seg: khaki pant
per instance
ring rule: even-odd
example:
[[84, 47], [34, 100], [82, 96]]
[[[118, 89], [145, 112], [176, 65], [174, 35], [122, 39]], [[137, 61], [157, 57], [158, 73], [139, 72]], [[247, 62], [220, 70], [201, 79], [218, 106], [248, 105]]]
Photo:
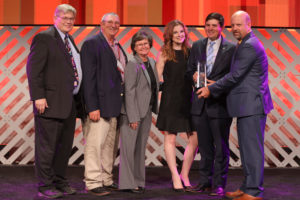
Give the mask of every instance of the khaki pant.
[[85, 173], [84, 174], [85, 178], [84, 179], [86, 185], [86, 189], [90, 190], [99, 187], [111, 185], [113, 182], [113, 177], [112, 172], [115, 159], [118, 147], [119, 137], [116, 130], [117, 128], [117, 118], [110, 118], [110, 120], [106, 120], [102, 118], [97, 122], [92, 122], [89, 118], [83, 126], [83, 130], [86, 142], [84, 152]]

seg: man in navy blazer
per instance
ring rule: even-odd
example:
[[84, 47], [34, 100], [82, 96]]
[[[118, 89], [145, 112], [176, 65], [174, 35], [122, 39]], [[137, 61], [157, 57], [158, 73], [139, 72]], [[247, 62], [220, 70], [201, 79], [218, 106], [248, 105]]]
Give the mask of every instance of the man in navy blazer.
[[56, 7], [54, 15], [54, 25], [47, 30], [38, 34], [33, 38], [27, 63], [27, 72], [30, 95], [33, 102], [33, 106], [35, 126], [35, 159], [36, 173], [39, 180], [38, 190], [40, 195], [49, 198], [58, 198], [63, 196], [63, 194], [75, 194], [76, 190], [70, 187], [65, 177], [69, 159], [72, 149], [76, 120], [76, 116], [84, 113], [81, 95], [81, 77], [82, 77], [79, 52], [72, 38], [68, 33], [72, 30], [76, 15], [76, 9], [67, 4], [62, 4]]
[[[229, 162], [229, 135], [232, 119], [228, 114], [226, 106], [226, 95], [221, 95], [216, 98], [211, 96], [208, 99], [198, 98], [196, 93], [193, 97], [191, 110], [192, 118], [192, 122], [197, 132], [199, 151], [201, 156], [199, 173], [200, 171], [200, 178], [198, 186], [194, 188], [194, 191], [203, 192], [213, 189], [210, 194], [222, 196], [225, 188]], [[209, 82], [213, 82], [223, 77], [230, 69], [231, 59], [236, 46], [222, 37], [221, 33], [224, 27], [224, 17], [220, 14], [215, 12], [210, 14], [206, 17], [205, 28], [207, 38], [202, 39], [197, 41], [193, 44], [188, 64], [187, 74], [196, 83], [198, 74], [197, 71], [197, 63], [207, 63], [207, 65], [211, 64], [211, 72], [207, 76]], [[212, 58], [211, 63], [208, 63], [209, 58]], [[212, 51], [209, 50], [211, 45]], [[208, 53], [212, 53], [209, 57]]]
[[119, 30], [120, 24], [119, 16], [114, 13], [107, 13], [102, 17], [101, 24], [101, 29], [100, 33], [87, 39], [84, 43], [81, 50], [81, 56], [83, 75], [84, 98], [88, 115], [87, 121], [84, 125], [84, 133], [86, 141], [84, 153], [85, 171], [85, 179], [86, 189], [92, 194], [100, 196], [109, 194], [111, 189], [116, 189], [119, 187], [113, 182], [112, 175], [112, 171], [118, 146], [117, 123], [117, 118], [120, 114], [123, 98], [124, 87], [123, 84], [123, 75], [125, 66], [127, 62], [127, 57], [120, 44], [116, 41], [115, 37]]
[[273, 109], [273, 105], [268, 85], [268, 61], [264, 48], [258, 39], [251, 30], [251, 23], [250, 16], [245, 11], [236, 11], [231, 18], [231, 23], [233, 35], [238, 41], [238, 45], [234, 54], [231, 66], [229, 73], [215, 83], [207, 87], [198, 90], [199, 98], [211, 96], [218, 96], [228, 91], [227, 101], [227, 105], [229, 113], [232, 117], [237, 117], [237, 128], [239, 145], [242, 164], [245, 178], [240, 188], [234, 192], [227, 192], [226, 197], [237, 200], [261, 200], [263, 195], [263, 186], [264, 154], [264, 133], [266, 121], [266, 115]]

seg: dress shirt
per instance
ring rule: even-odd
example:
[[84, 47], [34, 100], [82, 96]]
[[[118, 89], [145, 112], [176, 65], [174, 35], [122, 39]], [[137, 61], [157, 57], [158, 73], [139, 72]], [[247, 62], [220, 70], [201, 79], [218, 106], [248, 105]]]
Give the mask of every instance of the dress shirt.
[[[68, 40], [71, 48], [72, 53], [76, 66], [77, 71], [78, 73], [79, 81], [78, 86], [74, 88], [73, 93], [74, 95], [77, 94], [80, 88], [80, 87], [82, 80], [82, 72], [80, 59], [80, 55], [76, 50], [76, 49], [71, 41], [69, 37], [68, 36]], [[66, 34], [61, 31], [55, 26], [55, 27], [57, 30], [59, 34], [63, 41], [64, 41], [64, 39]]]
[[[221, 42], [221, 36], [217, 39], [213, 41], [217, 42], [213, 45], [213, 53], [212, 64], [212, 68], [213, 66], [218, 52]], [[206, 49], [206, 55], [208, 54], [208, 50], [209, 46], [212, 41], [208, 38]]]
[[[110, 42], [104, 34], [103, 35], [104, 37], [110, 46], [118, 62], [118, 66], [117, 66], [119, 70], [120, 72], [121, 70], [122, 81], [124, 81], [124, 72], [126, 64], [126, 61], [125, 56], [119, 45], [119, 42], [115, 39], [114, 38], [113, 42]], [[119, 65], [120, 64], [122, 65]]]

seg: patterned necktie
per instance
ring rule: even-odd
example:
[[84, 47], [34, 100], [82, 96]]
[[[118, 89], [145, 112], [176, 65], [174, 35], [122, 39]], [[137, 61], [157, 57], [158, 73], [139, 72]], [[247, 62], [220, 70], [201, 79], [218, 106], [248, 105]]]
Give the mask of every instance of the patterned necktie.
[[213, 61], [214, 55], [213, 47], [216, 42], [215, 41], [211, 41], [213, 42], [210, 42], [207, 53], [206, 63], [207, 69], [207, 76], [211, 73], [213, 65]]
[[73, 68], [75, 77], [74, 84], [74, 88], [76, 88], [77, 87], [79, 83], [79, 79], [78, 72], [76, 66], [76, 64], [74, 58], [72, 54], [72, 52], [69, 42], [68, 37], [69, 39], [69, 35], [67, 34], [66, 33], [64, 40], [65, 46], [70, 56]]
[[117, 68], [120, 73], [120, 74], [122, 78], [122, 82], [124, 82], [124, 69], [123, 65], [121, 61], [121, 53], [122, 53], [121, 51], [118, 43], [115, 43], [112, 47], [114, 53], [117, 60]]

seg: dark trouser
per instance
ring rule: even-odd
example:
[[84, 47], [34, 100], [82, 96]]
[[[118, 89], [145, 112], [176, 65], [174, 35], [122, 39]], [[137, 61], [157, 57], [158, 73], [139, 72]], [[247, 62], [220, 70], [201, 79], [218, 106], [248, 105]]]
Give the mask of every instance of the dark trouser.
[[35, 121], [35, 158], [36, 174], [39, 180], [39, 191], [41, 191], [56, 187], [59, 187], [68, 184], [65, 177], [68, 164], [69, 158], [72, 148], [76, 119], [76, 111], [75, 104], [73, 101], [72, 109], [68, 118], [66, 119], [60, 119], [46, 118], [38, 116], [37, 115], [34, 117]]
[[192, 115], [192, 119], [193, 125], [196, 129], [198, 137], [198, 141], [199, 151], [201, 156], [200, 165], [200, 183], [205, 185], [209, 187], [212, 186], [212, 181], [214, 187], [225, 187], [227, 178], [230, 151], [229, 153], [229, 135], [232, 118], [213, 118], [208, 116], [205, 110], [204, 110], [201, 115]]
[[255, 115], [244, 117], [237, 117], [237, 128], [239, 145], [242, 164], [245, 178], [241, 187], [240, 188], [242, 191], [253, 196], [257, 196], [262, 197], [263, 193], [263, 183], [264, 161], [264, 133], [266, 121], [266, 115], [262, 114], [263, 115]]

